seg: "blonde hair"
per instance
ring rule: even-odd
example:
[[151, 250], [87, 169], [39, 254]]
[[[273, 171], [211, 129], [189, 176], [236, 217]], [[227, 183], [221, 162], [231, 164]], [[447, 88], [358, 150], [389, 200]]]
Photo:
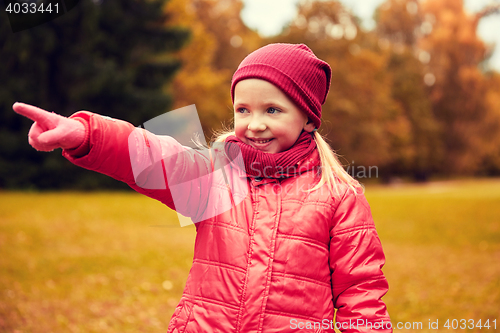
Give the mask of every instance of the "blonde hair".
[[[315, 131], [313, 134], [314, 141], [315, 140], [321, 163], [320, 171], [321, 175], [321, 178], [318, 184], [308, 191], [313, 191], [319, 189], [326, 183], [328, 188], [333, 194], [333, 190], [338, 195], [340, 195], [339, 187], [343, 185], [346, 186], [356, 194], [358, 189], [362, 187], [359, 182], [352, 177], [343, 167], [340, 162], [337, 154], [336, 154], [325, 140], [322, 135]], [[216, 131], [214, 134], [215, 138], [213, 142], [225, 142], [228, 137], [236, 133], [232, 130], [225, 129], [220, 131]]]

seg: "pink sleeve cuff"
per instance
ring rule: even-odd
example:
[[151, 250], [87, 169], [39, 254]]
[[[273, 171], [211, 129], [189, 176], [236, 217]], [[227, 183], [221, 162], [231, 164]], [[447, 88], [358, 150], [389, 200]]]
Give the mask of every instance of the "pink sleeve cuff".
[[81, 157], [87, 155], [90, 151], [90, 127], [87, 120], [84, 119], [79, 117], [71, 117], [71, 118], [80, 122], [84, 125], [85, 129], [85, 134], [83, 142], [77, 147], [72, 149], [65, 149], [64, 151], [68, 153], [71, 156], [75, 158]]

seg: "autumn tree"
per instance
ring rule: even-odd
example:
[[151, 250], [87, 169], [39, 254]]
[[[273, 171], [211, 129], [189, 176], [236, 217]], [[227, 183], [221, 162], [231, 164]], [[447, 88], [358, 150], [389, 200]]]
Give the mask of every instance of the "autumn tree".
[[443, 175], [472, 174], [484, 173], [486, 163], [491, 173], [493, 155], [498, 154], [492, 147], [491, 142], [498, 142], [496, 134], [500, 127], [493, 108], [488, 102], [495, 95], [482, 68], [482, 63], [488, 59], [491, 50], [477, 35], [477, 25], [481, 18], [499, 12], [500, 5], [492, 5], [475, 14], [469, 14], [464, 10], [462, 1], [450, 0], [441, 0], [420, 2], [412, 0], [387, 0], [376, 12], [377, 32], [393, 50], [390, 67], [394, 77], [393, 91], [395, 99], [401, 103], [412, 123], [414, 141], [417, 148], [415, 161], [418, 170], [423, 172], [436, 171]]
[[491, 133], [491, 140], [485, 141], [483, 149], [488, 153], [485, 157], [482, 162], [480, 171], [485, 175], [496, 176], [500, 175], [500, 73], [494, 72], [488, 74], [487, 81], [488, 90], [486, 96], [486, 103], [488, 111], [485, 122], [489, 127], [486, 132]]
[[225, 0], [221, 1], [209, 0], [170, 0], [165, 9], [172, 18], [170, 24], [188, 27], [192, 32], [192, 36], [187, 46], [177, 53], [183, 64], [183, 68], [176, 77], [171, 87], [175, 99], [174, 108], [195, 104], [207, 139], [211, 138], [212, 129], [221, 129], [223, 123], [229, 127], [233, 116], [230, 95], [230, 84], [232, 75], [243, 58], [252, 51], [260, 46], [261, 40], [257, 33], [245, 26], [241, 19], [240, 14], [243, 5], [240, 0]]
[[441, 127], [440, 137], [444, 145], [444, 162], [442, 171], [448, 173], [473, 174], [481, 171], [483, 162], [493, 152], [488, 148], [490, 142], [494, 141], [495, 135], [498, 131], [498, 124], [493, 124], [488, 121], [494, 119], [487, 98], [489, 89], [487, 80], [480, 67], [481, 63], [487, 59], [490, 51], [485, 44], [477, 35], [477, 24], [482, 17], [493, 12], [485, 11], [474, 14], [469, 14], [464, 10], [462, 1], [452, 0], [434, 0], [422, 2], [422, 11], [424, 19], [424, 23], [430, 27], [432, 31], [421, 38], [418, 44], [419, 48], [427, 52], [431, 56], [426, 68], [428, 78], [432, 84], [429, 92], [434, 114]]
[[438, 171], [442, 163], [442, 145], [438, 135], [439, 125], [432, 111], [432, 107], [428, 93], [428, 88], [424, 81], [426, 66], [430, 59], [430, 53], [418, 49], [417, 44], [422, 36], [430, 32], [432, 28], [426, 21], [418, 3], [410, 0], [403, 1], [393, 0], [388, 0], [376, 10], [375, 17], [377, 23], [376, 32], [379, 39], [379, 44], [388, 51], [388, 69], [392, 78], [392, 84], [391, 89], [393, 98], [404, 111], [406, 117], [411, 124], [409, 133], [411, 144], [407, 153], [411, 156], [410, 163], [405, 165], [397, 161], [391, 168], [393, 172], [412, 174], [416, 180], [426, 180], [434, 172]]

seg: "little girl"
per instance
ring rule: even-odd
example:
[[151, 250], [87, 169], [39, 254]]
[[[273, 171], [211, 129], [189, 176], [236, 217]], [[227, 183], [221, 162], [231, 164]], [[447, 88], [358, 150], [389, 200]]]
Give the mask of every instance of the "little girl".
[[[81, 110], [68, 118], [21, 103], [14, 104], [15, 111], [35, 121], [29, 133], [29, 143], [37, 150], [48, 151], [61, 147], [64, 157], [76, 165], [106, 174], [127, 184], [137, 191], [161, 201], [171, 208], [194, 220], [197, 231], [193, 263], [183, 294], [170, 322], [168, 332], [334, 332], [335, 327], [343, 332], [392, 332], [389, 315], [381, 298], [388, 291], [388, 284], [381, 270], [385, 260], [369, 207], [359, 184], [344, 171], [331, 149], [316, 130], [321, 126], [321, 106], [325, 101], [330, 87], [331, 69], [327, 63], [317, 58], [306, 45], [270, 44], [248, 55], [239, 66], [232, 79], [231, 94], [234, 105], [234, 131], [220, 135], [216, 141], [224, 144], [223, 149], [198, 150], [186, 148], [169, 136], [158, 136], [123, 121]], [[334, 322], [334, 309], [338, 310]]]

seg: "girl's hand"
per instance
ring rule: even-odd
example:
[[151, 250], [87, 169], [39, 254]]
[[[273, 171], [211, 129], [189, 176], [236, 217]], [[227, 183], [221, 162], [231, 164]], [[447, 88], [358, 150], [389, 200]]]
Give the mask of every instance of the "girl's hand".
[[64, 117], [55, 113], [49, 112], [31, 105], [16, 102], [13, 106], [14, 111], [34, 121], [28, 135], [30, 145], [39, 151], [51, 151], [57, 148], [70, 149], [79, 147], [83, 142], [85, 138], [85, 126], [80, 122], [76, 120]]

